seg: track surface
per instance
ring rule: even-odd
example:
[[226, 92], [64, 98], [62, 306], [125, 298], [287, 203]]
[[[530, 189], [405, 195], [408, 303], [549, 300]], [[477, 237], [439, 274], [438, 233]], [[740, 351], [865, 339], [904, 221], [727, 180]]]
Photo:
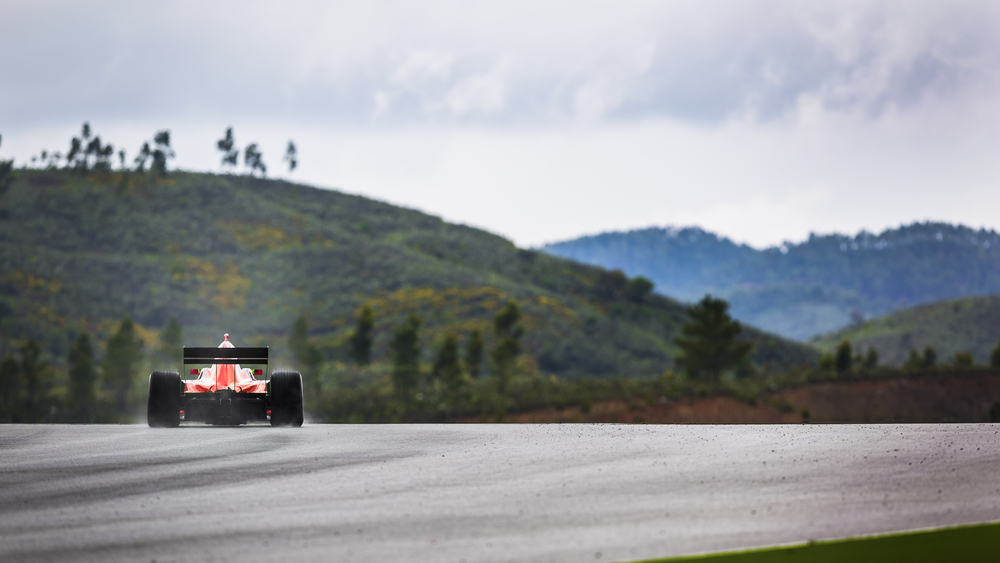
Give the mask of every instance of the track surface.
[[140, 426], [0, 426], [0, 561], [427, 561], [596, 561], [629, 560], [987, 521], [1000, 520], [1000, 438], [997, 425], [786, 426], [508, 425], [308, 425], [300, 429], [186, 427], [156, 430]]

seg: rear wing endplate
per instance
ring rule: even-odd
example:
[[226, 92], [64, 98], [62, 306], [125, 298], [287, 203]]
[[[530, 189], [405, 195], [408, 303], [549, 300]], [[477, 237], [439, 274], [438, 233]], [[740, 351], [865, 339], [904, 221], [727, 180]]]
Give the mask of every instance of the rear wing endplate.
[[183, 364], [267, 364], [269, 347], [241, 347], [227, 348], [205, 347], [183, 347]]

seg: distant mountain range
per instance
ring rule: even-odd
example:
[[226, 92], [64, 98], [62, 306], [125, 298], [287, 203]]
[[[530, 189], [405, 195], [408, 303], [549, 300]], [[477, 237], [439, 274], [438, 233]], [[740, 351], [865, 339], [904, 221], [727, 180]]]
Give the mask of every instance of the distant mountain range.
[[813, 235], [805, 242], [758, 250], [698, 228], [651, 228], [626, 232], [610, 232], [547, 245], [541, 249], [550, 254], [612, 269], [620, 269], [630, 276], [644, 276], [655, 282], [657, 292], [685, 301], [693, 301], [708, 293], [730, 300], [734, 316], [747, 323], [790, 338], [804, 340], [904, 308], [947, 299], [1000, 293], [1000, 236], [996, 232], [943, 223], [916, 223], [876, 234], [863, 231], [856, 235]]

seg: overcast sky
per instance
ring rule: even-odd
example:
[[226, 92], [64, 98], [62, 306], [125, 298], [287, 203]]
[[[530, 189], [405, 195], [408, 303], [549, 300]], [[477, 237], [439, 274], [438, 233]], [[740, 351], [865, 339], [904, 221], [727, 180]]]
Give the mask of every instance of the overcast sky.
[[[810, 233], [872, 231], [929, 219], [1000, 229], [1000, 3], [985, 1], [607, 1], [251, 2], [5, 1], [0, 16], [0, 156], [25, 162], [43, 149], [64, 151], [86, 119], [98, 135], [133, 154], [158, 129], [171, 130], [180, 169], [220, 171], [215, 142], [232, 124], [238, 146], [259, 142], [271, 175], [386, 200], [499, 233], [526, 247], [603, 231], [662, 225], [696, 225], [759, 247], [804, 239]], [[289, 138], [299, 146], [301, 167], [289, 176], [280, 159]]]

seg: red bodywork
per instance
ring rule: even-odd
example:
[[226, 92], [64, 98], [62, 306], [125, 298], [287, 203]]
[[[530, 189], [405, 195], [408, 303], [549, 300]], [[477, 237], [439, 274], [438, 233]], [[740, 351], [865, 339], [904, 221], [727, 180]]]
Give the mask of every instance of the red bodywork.
[[[267, 393], [267, 381], [255, 380], [252, 369], [246, 368], [241, 368], [239, 364], [214, 364], [210, 367], [201, 369], [199, 379], [183, 381], [184, 387], [184, 393], [203, 393], [214, 392], [228, 389], [240, 393]], [[232, 348], [236, 347], [229, 341], [229, 334], [224, 334], [224, 341], [217, 347], [222, 348]]]

